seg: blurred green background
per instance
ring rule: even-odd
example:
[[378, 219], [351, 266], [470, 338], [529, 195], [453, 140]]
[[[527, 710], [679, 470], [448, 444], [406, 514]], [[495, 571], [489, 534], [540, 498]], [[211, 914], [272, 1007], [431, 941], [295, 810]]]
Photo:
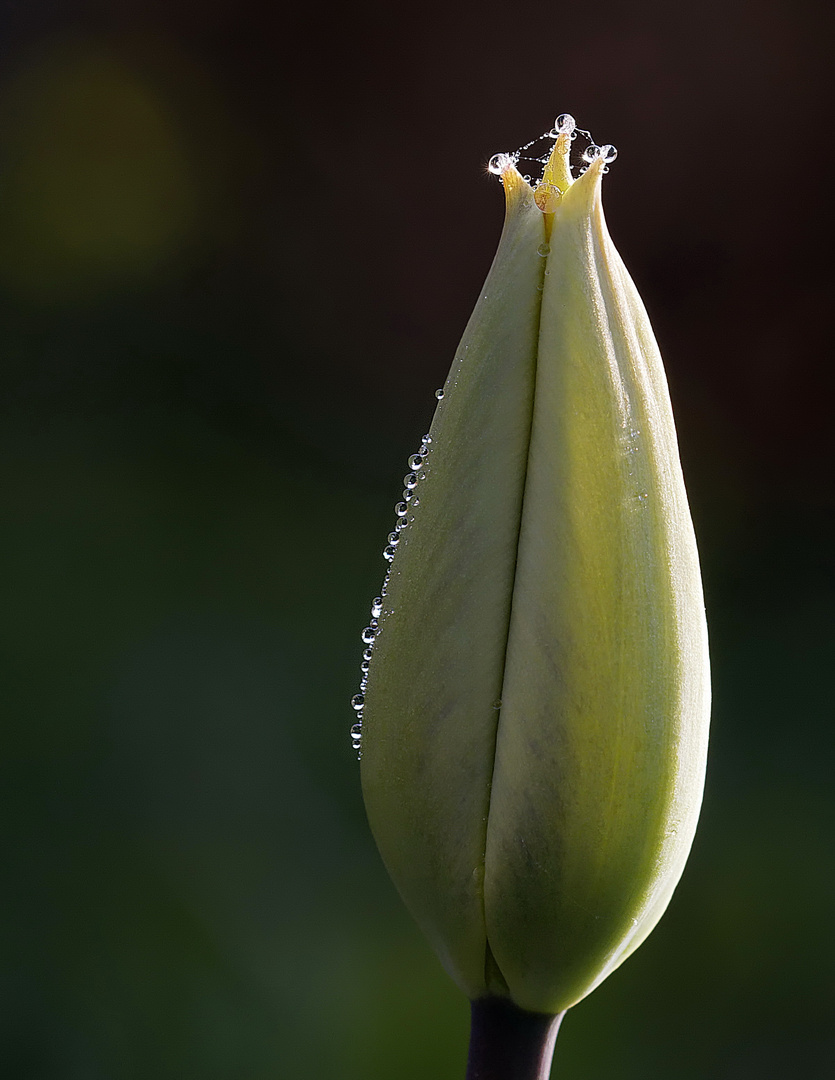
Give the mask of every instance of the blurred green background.
[[560, 4], [282, 5], [238, 0], [28, 0], [0, 10], [0, 320], [2, 520], [2, 826], [0, 1075], [23, 1080], [462, 1078], [468, 1008], [416, 931], [381, 867], [366, 827], [348, 733], [367, 609], [383, 575], [382, 548], [408, 455], [417, 444], [495, 248], [502, 217], [501, 189], [483, 167], [492, 153], [522, 145], [566, 110], [621, 152], [604, 191], [610, 228], [650, 308], [667, 363], [705, 574], [715, 680], [714, 736], [703, 820], [690, 864], [666, 918], [643, 948], [564, 1022], [553, 1075], [570, 1080], [822, 1078], [835, 1075], [833, 695], [832, 210], [832, 7], [790, 0]]

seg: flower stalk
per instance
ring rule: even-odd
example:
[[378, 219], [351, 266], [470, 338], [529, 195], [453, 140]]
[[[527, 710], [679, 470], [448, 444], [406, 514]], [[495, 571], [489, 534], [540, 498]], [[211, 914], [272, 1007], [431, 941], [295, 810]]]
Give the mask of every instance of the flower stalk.
[[564, 1013], [555, 1016], [525, 1012], [506, 999], [496, 998], [484, 998], [471, 1003], [471, 1031], [466, 1076], [466, 1080], [548, 1080], [557, 1035]]

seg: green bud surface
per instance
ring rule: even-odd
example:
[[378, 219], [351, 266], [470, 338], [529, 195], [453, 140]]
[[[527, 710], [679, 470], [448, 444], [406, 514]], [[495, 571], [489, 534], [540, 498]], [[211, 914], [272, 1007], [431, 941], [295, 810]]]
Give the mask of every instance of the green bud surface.
[[703, 788], [710, 698], [706, 625], [699, 567], [663, 366], [644, 306], [608, 234], [601, 205], [602, 153], [573, 181], [568, 163], [569, 135], [560, 134], [536, 192], [508, 159], [501, 163], [507, 215], [500, 246], [445, 383], [386, 582], [364, 693], [361, 775], [368, 818], [381, 855], [401, 895], [451, 975], [471, 999], [500, 995], [528, 1011], [557, 1014], [582, 999], [638, 946], [662, 915], [682, 872], [696, 826]]

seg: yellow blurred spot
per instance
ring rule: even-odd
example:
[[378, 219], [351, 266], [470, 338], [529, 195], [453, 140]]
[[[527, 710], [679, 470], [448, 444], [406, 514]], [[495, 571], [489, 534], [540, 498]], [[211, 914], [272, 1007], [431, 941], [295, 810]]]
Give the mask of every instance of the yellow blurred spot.
[[193, 172], [178, 120], [158, 88], [105, 43], [77, 41], [59, 43], [32, 59], [0, 91], [0, 132], [6, 153], [0, 208], [0, 282], [7, 288], [43, 299], [76, 298], [149, 277], [188, 242], [194, 232], [198, 199]]

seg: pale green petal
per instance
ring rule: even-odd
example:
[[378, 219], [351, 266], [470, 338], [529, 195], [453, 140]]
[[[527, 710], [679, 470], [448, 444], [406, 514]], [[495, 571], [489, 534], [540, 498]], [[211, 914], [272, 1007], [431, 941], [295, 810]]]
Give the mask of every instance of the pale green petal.
[[532, 1010], [557, 1012], [581, 999], [647, 933], [680, 873], [693, 835], [703, 781], [707, 707], [706, 640], [700, 576], [663, 371], [642, 306], [608, 237], [599, 201], [599, 166], [593, 166], [574, 184], [555, 215], [541, 317], [534, 412], [490, 810], [486, 867], [487, 939], [516, 1002]]
[[484, 848], [498, 713], [494, 706], [501, 690], [531, 422], [544, 259], [536, 251], [545, 238], [543, 218], [519, 173], [506, 172], [507, 217], [498, 252], [456, 356], [431, 431], [433, 441], [413, 523], [404, 532], [394, 561], [365, 696], [362, 772], [364, 796], [371, 826], [384, 860], [402, 896], [449, 971], [471, 997], [484, 993], [486, 944], [483, 907]]

